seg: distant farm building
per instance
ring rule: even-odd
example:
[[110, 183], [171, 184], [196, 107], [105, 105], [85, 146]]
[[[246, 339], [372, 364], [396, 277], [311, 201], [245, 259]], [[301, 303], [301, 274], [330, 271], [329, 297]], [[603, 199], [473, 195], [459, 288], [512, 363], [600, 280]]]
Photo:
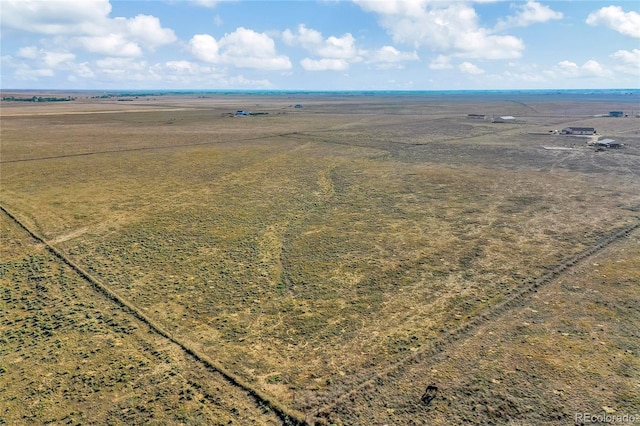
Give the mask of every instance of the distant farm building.
[[604, 139], [597, 141], [594, 145], [597, 147], [607, 148], [618, 149], [616, 148], [621, 148], [625, 145], [624, 144], [612, 139]]
[[297, 104], [293, 107], [296, 108], [301, 108], [304, 106], [301, 104]]
[[472, 119], [484, 120], [486, 119], [486, 115], [482, 114], [468, 114], [467, 118]]
[[501, 116], [493, 119], [493, 123], [515, 123], [516, 120], [515, 117], [511, 116]]
[[611, 117], [623, 117], [624, 115], [623, 111], [610, 111], [608, 116]]
[[238, 116], [247, 116], [251, 115], [251, 113], [250, 111], [238, 110], [235, 115]]
[[585, 127], [569, 127], [562, 129], [562, 134], [571, 135], [594, 135], [596, 132], [595, 128]]

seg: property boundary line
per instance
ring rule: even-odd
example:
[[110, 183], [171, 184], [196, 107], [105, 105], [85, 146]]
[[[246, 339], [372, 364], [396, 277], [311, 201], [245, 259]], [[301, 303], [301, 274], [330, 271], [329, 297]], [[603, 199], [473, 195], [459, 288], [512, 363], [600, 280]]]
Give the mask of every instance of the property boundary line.
[[326, 425], [328, 415], [338, 406], [357, 394], [368, 389], [375, 387], [376, 383], [393, 374], [408, 364], [421, 362], [428, 357], [432, 357], [444, 352], [452, 344], [464, 340], [474, 330], [482, 325], [519, 306], [527, 297], [536, 292], [539, 288], [556, 280], [568, 269], [589, 257], [594, 255], [615, 242], [630, 235], [634, 231], [640, 228], [640, 217], [636, 217], [637, 222], [618, 229], [601, 239], [595, 244], [566, 260], [541, 276], [531, 279], [523, 286], [504, 300], [480, 313], [472, 319], [464, 324], [453, 328], [431, 341], [428, 346], [391, 364], [381, 371], [361, 382], [323, 406], [317, 408], [308, 414], [314, 424]]
[[0, 210], [6, 214], [10, 219], [37, 241], [45, 246], [48, 251], [72, 269], [86, 281], [90, 283], [95, 289], [117, 304], [122, 309], [133, 315], [139, 320], [146, 324], [149, 328], [178, 346], [189, 355], [209, 369], [218, 373], [231, 384], [244, 390], [260, 404], [273, 410], [276, 415], [282, 420], [283, 424], [293, 426], [306, 426], [310, 424], [304, 414], [296, 410], [289, 408], [255, 388], [241, 378], [227, 370], [219, 364], [186, 343], [175, 337], [160, 325], [140, 311], [137, 307], [122, 297], [74, 262], [61, 251], [53, 246], [26, 226], [13, 214], [7, 210], [4, 206], [0, 205]]

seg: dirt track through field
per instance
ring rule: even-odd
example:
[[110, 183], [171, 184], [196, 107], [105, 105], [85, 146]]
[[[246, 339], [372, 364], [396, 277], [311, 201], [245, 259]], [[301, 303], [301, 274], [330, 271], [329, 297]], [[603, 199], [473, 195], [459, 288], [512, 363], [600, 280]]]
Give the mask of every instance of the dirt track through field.
[[303, 425], [307, 424], [302, 413], [296, 412], [251, 386], [247, 383], [186, 343], [175, 337], [152, 319], [148, 317], [139, 309], [124, 298], [117, 294], [107, 286], [91, 275], [73, 261], [69, 257], [31, 230], [3, 206], [0, 205], [1, 211], [34, 239], [45, 246], [49, 252], [71, 268], [94, 288], [117, 304], [121, 309], [134, 316], [154, 331], [178, 346], [186, 353], [202, 364], [208, 369], [215, 371], [224, 377], [229, 383], [242, 389], [262, 406], [271, 408], [286, 425]]
[[627, 237], [633, 232], [640, 229], [640, 216], [637, 222], [614, 231], [580, 253], [564, 261], [545, 274], [537, 278], [531, 279], [515, 292], [511, 294], [503, 301], [486, 309], [463, 325], [444, 332], [423, 349], [397, 361], [372, 377], [369, 377], [346, 392], [336, 397], [330, 402], [311, 413], [314, 423], [326, 424], [325, 418], [337, 407], [350, 400], [351, 397], [375, 388], [376, 382], [399, 371], [408, 364], [419, 364], [425, 368], [437, 362], [436, 356], [448, 351], [453, 345], [459, 343], [472, 336], [474, 331], [480, 327], [496, 320], [507, 312], [517, 308], [526, 306], [530, 296], [540, 288], [558, 279], [579, 263], [583, 263], [617, 241]]
[[242, 389], [259, 403], [274, 410], [285, 424], [299, 425], [314, 424], [326, 424], [325, 417], [337, 407], [348, 401], [350, 397], [373, 388], [377, 380], [382, 379], [402, 369], [409, 364], [419, 363], [424, 366], [435, 362], [435, 356], [446, 352], [453, 345], [460, 342], [473, 335], [474, 330], [497, 319], [506, 312], [526, 305], [530, 295], [536, 292], [539, 288], [556, 280], [574, 266], [587, 260], [615, 242], [624, 238], [640, 228], [640, 218], [634, 223], [614, 231], [580, 253], [564, 261], [542, 276], [531, 279], [515, 292], [508, 295], [505, 300], [487, 309], [464, 324], [441, 334], [439, 338], [435, 339], [422, 349], [392, 364], [374, 376], [365, 377], [356, 385], [306, 416], [302, 413], [288, 407], [271, 397], [256, 389], [206, 356], [174, 336], [132, 304], [80, 267], [64, 253], [26, 227], [20, 220], [2, 205], [0, 210], [33, 238], [44, 245], [55, 256], [70, 267], [97, 290], [112, 300], [122, 309], [147, 325], [156, 332], [178, 346], [188, 354], [211, 370], [218, 372], [230, 383]]

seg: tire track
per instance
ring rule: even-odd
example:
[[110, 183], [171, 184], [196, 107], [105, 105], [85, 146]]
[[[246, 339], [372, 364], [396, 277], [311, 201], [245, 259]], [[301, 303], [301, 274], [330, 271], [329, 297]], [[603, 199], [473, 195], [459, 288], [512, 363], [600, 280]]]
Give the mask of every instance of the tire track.
[[132, 315], [145, 324], [152, 330], [180, 347], [183, 351], [210, 370], [217, 372], [232, 385], [242, 389], [260, 405], [272, 409], [282, 421], [284, 425], [299, 426], [305, 426], [309, 424], [306, 419], [304, 414], [290, 408], [255, 388], [238, 376], [227, 370], [224, 367], [173, 335], [152, 319], [147, 316], [133, 304], [114, 292], [111, 288], [100, 281], [74, 262], [65, 254], [28, 228], [13, 214], [7, 210], [4, 206], [0, 205], [0, 210], [16, 224], [38, 242], [44, 245], [47, 250], [77, 273], [96, 290], [110, 299], [124, 311]]
[[550, 271], [536, 278], [530, 280], [515, 292], [510, 294], [505, 300], [487, 309], [464, 324], [444, 332], [423, 349], [401, 359], [356, 385], [344, 393], [336, 397], [330, 402], [312, 411], [309, 416], [312, 420], [311, 424], [327, 425], [326, 417], [337, 407], [363, 391], [374, 389], [377, 382], [391, 376], [406, 365], [426, 362], [430, 359], [446, 351], [452, 344], [457, 343], [471, 336], [474, 331], [481, 326], [497, 318], [506, 312], [515, 308], [525, 306], [530, 295], [536, 292], [539, 288], [556, 280], [569, 269], [593, 256], [617, 241], [628, 236], [633, 232], [640, 228], [640, 216], [636, 222], [616, 230], [593, 245], [556, 266]]

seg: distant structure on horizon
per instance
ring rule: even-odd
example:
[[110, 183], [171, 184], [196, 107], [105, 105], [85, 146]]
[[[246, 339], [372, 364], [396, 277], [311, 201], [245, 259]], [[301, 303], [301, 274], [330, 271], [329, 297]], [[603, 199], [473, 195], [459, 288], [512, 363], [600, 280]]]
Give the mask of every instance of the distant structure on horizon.
[[492, 123], [515, 123], [516, 120], [515, 117], [511, 116], [501, 116], [493, 119]]
[[569, 127], [562, 129], [561, 134], [570, 135], [594, 135], [596, 132], [595, 128], [587, 127]]
[[610, 111], [608, 115], [610, 117], [623, 117], [624, 115], [623, 111]]
[[482, 114], [468, 114], [467, 118], [472, 119], [484, 120], [486, 119], [486, 115]]

